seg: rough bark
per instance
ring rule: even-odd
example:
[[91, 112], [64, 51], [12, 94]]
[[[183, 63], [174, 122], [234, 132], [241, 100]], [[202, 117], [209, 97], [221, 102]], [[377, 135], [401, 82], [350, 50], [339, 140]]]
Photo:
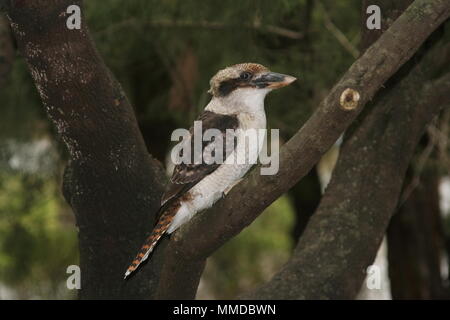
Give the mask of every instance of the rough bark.
[[[280, 171], [274, 176], [262, 176], [255, 169], [245, 181], [234, 188], [226, 197], [205, 213], [197, 215], [192, 222], [180, 230], [171, 240], [161, 276], [160, 286], [158, 293], [158, 298], [170, 298], [177, 289], [179, 282], [184, 283], [184, 298], [194, 298], [198, 281], [192, 274], [199, 274], [198, 268], [210, 254], [252, 222], [271, 203], [290, 188], [305, 175], [357, 116], [367, 102], [371, 100], [380, 87], [411, 57], [424, 41], [450, 15], [450, 4], [446, 1], [432, 1], [416, 0], [394, 24], [352, 65], [348, 71], [330, 92], [314, 114], [292, 139], [281, 148], [280, 157]], [[351, 108], [345, 109], [340, 104], [340, 98], [347, 87], [359, 92], [360, 97], [354, 108], [352, 103], [343, 103]], [[307, 282], [298, 287], [302, 294], [290, 295], [284, 290], [279, 292], [279, 297], [307, 297], [306, 286], [318, 284], [311, 279], [302, 278]], [[307, 254], [314, 256], [318, 253], [315, 236], [308, 236], [301, 244], [311, 249]], [[317, 234], [322, 221], [315, 219], [316, 223], [315, 228], [309, 227], [308, 235]], [[260, 292], [260, 297], [270, 297], [270, 285]], [[298, 259], [293, 259], [290, 265], [297, 266]], [[315, 264], [313, 275], [319, 265]], [[319, 273], [327, 274], [326, 269]], [[176, 279], [177, 283], [171, 280]]]
[[158, 166], [148, 153], [138, 128], [133, 110], [119, 85], [102, 61], [92, 42], [84, 18], [81, 30], [70, 30], [66, 27], [67, 7], [74, 4], [82, 7], [82, 1], [64, 0], [36, 0], [32, 1], [10, 1], [7, 11], [19, 51], [26, 60], [48, 115], [57, 129], [69, 152], [70, 163], [65, 172], [63, 190], [66, 199], [73, 209], [79, 230], [81, 282], [80, 298], [149, 298], [156, 283], [158, 268], [146, 268], [130, 281], [123, 281], [123, 273], [144, 238], [146, 231], [150, 230], [159, 203], [164, 177]]

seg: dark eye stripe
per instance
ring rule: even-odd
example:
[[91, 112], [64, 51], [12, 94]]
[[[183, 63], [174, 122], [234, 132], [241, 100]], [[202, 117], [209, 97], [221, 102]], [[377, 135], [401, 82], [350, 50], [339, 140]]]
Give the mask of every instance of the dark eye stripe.
[[221, 96], [225, 96], [232, 92], [234, 90], [239, 86], [239, 79], [232, 79], [230, 80], [226, 80], [221, 82], [218, 89], [219, 93]]
[[227, 95], [236, 89], [236, 88], [246, 86], [249, 79], [250, 80], [251, 79], [253, 75], [249, 72], [244, 72], [240, 74], [239, 78], [231, 79], [222, 81], [219, 86], [218, 91], [221, 96], [225, 96]]
[[240, 74], [240, 79], [243, 80], [248, 80], [252, 78], [252, 74], [249, 72], [245, 72], [245, 71]]

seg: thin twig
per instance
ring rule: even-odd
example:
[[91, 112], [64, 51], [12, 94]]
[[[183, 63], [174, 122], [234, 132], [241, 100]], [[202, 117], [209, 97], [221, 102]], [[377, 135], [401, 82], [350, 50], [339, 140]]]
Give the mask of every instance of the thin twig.
[[359, 51], [350, 41], [340, 29], [333, 23], [324, 6], [321, 1], [318, 1], [318, 4], [322, 11], [322, 12], [324, 19], [324, 24], [328, 31], [332, 32], [331, 33], [338, 41], [343, 47], [346, 51], [352, 55], [355, 60], [359, 57]]
[[143, 25], [147, 26], [168, 28], [172, 27], [179, 28], [202, 28], [214, 30], [219, 30], [235, 28], [243, 28], [270, 33], [280, 36], [292, 39], [299, 40], [304, 37], [303, 33], [277, 26], [270, 25], [266, 26], [262, 25], [259, 23], [246, 24], [237, 26], [218, 22], [202, 21], [165, 20], [165, 19], [149, 21], [139, 21], [135, 18], [131, 18], [119, 22], [95, 33], [95, 35], [103, 34], [124, 26], [134, 25], [136, 26]]
[[436, 121], [435, 119], [427, 129], [427, 135], [429, 139], [427, 144], [425, 148], [420, 155], [418, 159], [416, 168], [412, 179], [408, 186], [406, 187], [400, 197], [399, 203], [399, 207], [401, 207], [411, 195], [414, 190], [420, 185], [421, 179], [422, 174], [425, 166], [437, 144], [437, 142], [434, 135], [432, 134], [430, 129]]
[[450, 109], [448, 109], [443, 111], [439, 125], [439, 127], [432, 125], [429, 128], [429, 132], [433, 137], [436, 141], [439, 153], [440, 163], [442, 167], [447, 167], [447, 172], [450, 172], [450, 162], [448, 150], [449, 144], [449, 138], [450, 128], [449, 124], [450, 120]]

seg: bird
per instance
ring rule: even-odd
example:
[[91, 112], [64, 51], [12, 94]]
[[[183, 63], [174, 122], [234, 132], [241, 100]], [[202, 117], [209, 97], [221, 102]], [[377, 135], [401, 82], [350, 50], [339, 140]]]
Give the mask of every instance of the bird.
[[[209, 129], [216, 129], [221, 139], [213, 139], [201, 142], [201, 152], [216, 148], [219, 141], [223, 146], [222, 158], [226, 160], [236, 157], [236, 153], [243, 152], [247, 157], [250, 152], [258, 154], [263, 146], [261, 139], [255, 144], [245, 145], [245, 131], [251, 130], [266, 129], [266, 115], [264, 107], [264, 101], [267, 94], [275, 89], [287, 86], [296, 80], [294, 76], [272, 72], [266, 67], [257, 63], [241, 63], [230, 66], [218, 71], [210, 80], [210, 88], [208, 92], [212, 97], [197, 120], [201, 122], [201, 132], [205, 133]], [[224, 161], [217, 163], [207, 163], [204, 158], [201, 162], [195, 161], [176, 164], [166, 190], [161, 199], [161, 205], [158, 211], [156, 223], [152, 231], [145, 241], [138, 253], [125, 272], [125, 279], [138, 268], [141, 263], [146, 260], [164, 234], [171, 234], [188, 221], [197, 213], [210, 207], [217, 201], [228, 193], [243, 177], [254, 164], [249, 161], [240, 162], [232, 161]], [[187, 142], [193, 149], [194, 145], [194, 126], [189, 129], [189, 138]], [[227, 130], [233, 130], [237, 132], [232, 139], [226, 139]]]

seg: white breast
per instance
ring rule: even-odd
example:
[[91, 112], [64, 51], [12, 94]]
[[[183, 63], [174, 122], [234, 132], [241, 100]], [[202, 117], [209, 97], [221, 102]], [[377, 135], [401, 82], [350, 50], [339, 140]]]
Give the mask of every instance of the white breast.
[[[168, 230], [169, 234], [191, 219], [196, 212], [209, 208], [219, 199], [223, 196], [224, 191], [245, 175], [254, 163], [238, 163], [226, 161], [226, 163], [220, 165], [217, 169], [194, 186], [189, 192], [191, 195], [189, 202], [183, 202]], [[238, 116], [239, 122], [239, 128], [243, 130], [238, 132], [236, 150], [244, 150], [245, 142], [244, 138], [248, 130], [266, 129], [266, 120], [265, 113], [252, 114], [242, 113]], [[248, 144], [247, 149], [249, 154], [259, 154], [263, 145], [264, 139], [260, 137], [257, 143]], [[236, 152], [232, 152], [229, 157], [237, 158]]]

